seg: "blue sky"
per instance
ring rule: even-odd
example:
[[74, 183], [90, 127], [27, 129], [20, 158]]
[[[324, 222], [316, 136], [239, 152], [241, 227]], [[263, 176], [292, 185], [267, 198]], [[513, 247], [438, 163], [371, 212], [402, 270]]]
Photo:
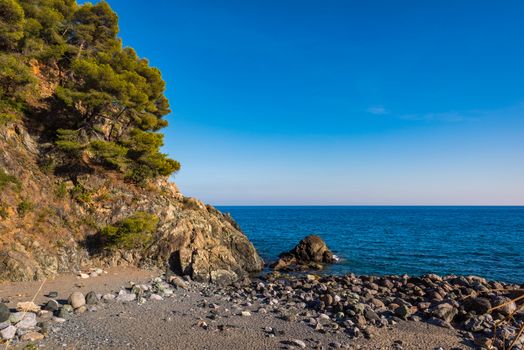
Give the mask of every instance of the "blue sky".
[[182, 163], [182, 170], [173, 178], [184, 193], [216, 205], [247, 204], [340, 204], [369, 205], [394, 204], [477, 205], [524, 204], [524, 5], [523, 1], [319, 1], [295, 0], [205, 1], [200, 0], [148, 1], [108, 0], [119, 16], [122, 40], [162, 70], [173, 112], [167, 130], [165, 151]]

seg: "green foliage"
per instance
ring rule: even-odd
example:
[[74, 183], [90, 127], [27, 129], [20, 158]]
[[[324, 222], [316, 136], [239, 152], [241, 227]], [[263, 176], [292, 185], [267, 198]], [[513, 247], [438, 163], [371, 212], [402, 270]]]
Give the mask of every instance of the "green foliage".
[[27, 99], [31, 96], [35, 87], [36, 80], [32, 74], [29, 67], [23, 63], [23, 58], [17, 55], [0, 53], [0, 123], [4, 123], [19, 118], [26, 104]]
[[57, 139], [55, 143], [59, 149], [67, 153], [75, 155], [79, 153], [85, 146], [79, 141], [79, 130], [59, 129], [57, 131]]
[[133, 181], [142, 182], [152, 177], [169, 175], [180, 168], [180, 164], [160, 152], [164, 136], [156, 132], [168, 124], [163, 118], [170, 113], [168, 101], [164, 95], [165, 85], [159, 70], [150, 66], [148, 61], [139, 57], [132, 48], [123, 47], [118, 35], [118, 18], [106, 1], [78, 5], [75, 0], [0, 0], [0, 124], [19, 118], [23, 113], [40, 112], [37, 102], [40, 95], [37, 89], [47, 87], [49, 91], [49, 84], [38, 84], [40, 77], [56, 83], [48, 100], [49, 129], [56, 132], [55, 145], [64, 154], [63, 161], [69, 165], [83, 160], [84, 150], [89, 149], [94, 158], [93, 162], [123, 173]]
[[28, 212], [32, 211], [34, 206], [32, 202], [27, 199], [23, 199], [18, 205], [17, 207], [17, 211], [20, 217], [24, 217]]
[[14, 0], [0, 0], [0, 48], [9, 50], [15, 47], [24, 34], [23, 30], [24, 26], [25, 16], [23, 9], [19, 2]]
[[92, 192], [86, 189], [86, 188], [79, 184], [78, 184], [71, 190], [71, 194], [72, 198], [73, 198], [79, 202], [84, 203], [91, 203], [92, 199]]
[[65, 182], [61, 182], [57, 187], [55, 190], [55, 196], [58, 198], [62, 199], [66, 197], [68, 193], [67, 186]]
[[128, 150], [127, 148], [121, 145], [117, 144], [113, 142], [97, 140], [90, 143], [90, 150], [94, 153], [95, 160], [104, 165], [108, 166], [110, 168], [118, 170], [124, 170], [126, 167], [126, 163], [127, 159], [126, 157]]
[[3, 191], [8, 185], [12, 185], [14, 186], [16, 190], [20, 190], [21, 184], [20, 180], [16, 177], [12, 175], [7, 174], [4, 170], [0, 168], [0, 191]]
[[53, 159], [43, 159], [39, 164], [39, 166], [42, 171], [43, 172], [49, 175], [53, 174], [55, 172], [56, 166], [56, 165]]
[[137, 212], [134, 215], [119, 222], [114, 225], [109, 225], [102, 229], [100, 233], [105, 246], [112, 248], [135, 249], [144, 248], [152, 239], [158, 223], [158, 219], [155, 215], [143, 212]]

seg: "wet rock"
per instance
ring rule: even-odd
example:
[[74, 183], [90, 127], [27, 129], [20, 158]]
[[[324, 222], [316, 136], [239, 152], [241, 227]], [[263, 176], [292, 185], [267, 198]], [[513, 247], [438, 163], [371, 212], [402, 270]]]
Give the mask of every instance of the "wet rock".
[[333, 263], [336, 261], [333, 254], [322, 239], [315, 235], [310, 235], [305, 238], [295, 247], [289, 252], [281, 254], [279, 260], [271, 265], [274, 270], [310, 268], [316, 269], [321, 268], [323, 263]]

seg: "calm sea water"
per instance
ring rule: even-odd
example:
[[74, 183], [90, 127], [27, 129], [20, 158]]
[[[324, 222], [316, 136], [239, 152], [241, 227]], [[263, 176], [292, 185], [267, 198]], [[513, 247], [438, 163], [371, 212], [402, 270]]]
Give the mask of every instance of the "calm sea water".
[[524, 207], [281, 207], [267, 207], [219, 207], [220, 210], [231, 213], [266, 261], [274, 260], [281, 252], [289, 250], [303, 237], [310, 234], [316, 234], [322, 237], [335, 254], [341, 257], [340, 263], [331, 266], [325, 271], [331, 273], [382, 274], [409, 274], [418, 275], [426, 273], [476, 275], [498, 280], [520, 283], [524, 283]]

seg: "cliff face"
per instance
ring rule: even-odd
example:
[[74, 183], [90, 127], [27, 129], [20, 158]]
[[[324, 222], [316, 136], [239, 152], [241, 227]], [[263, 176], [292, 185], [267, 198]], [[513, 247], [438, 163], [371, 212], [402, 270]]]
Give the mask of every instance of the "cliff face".
[[[28, 130], [27, 123], [21, 122], [0, 127], [0, 280], [25, 280], [36, 279], [62, 272], [75, 271], [87, 266], [152, 265], [170, 268], [179, 274], [188, 275], [197, 280], [224, 283], [235, 280], [250, 272], [262, 270], [263, 262], [252, 245], [230, 216], [222, 214], [218, 210], [195, 199], [183, 196], [174, 184], [163, 178], [152, 181], [145, 186], [140, 186], [126, 182], [120, 174], [100, 169], [78, 174], [73, 178], [54, 175], [55, 171], [50, 164], [44, 161], [48, 155], [48, 143], [41, 142], [38, 132]], [[100, 243], [101, 232], [107, 227], [121, 222], [137, 213], [148, 213], [158, 221], [147, 243], [138, 247], [123, 248], [118, 246], [107, 247]]]

